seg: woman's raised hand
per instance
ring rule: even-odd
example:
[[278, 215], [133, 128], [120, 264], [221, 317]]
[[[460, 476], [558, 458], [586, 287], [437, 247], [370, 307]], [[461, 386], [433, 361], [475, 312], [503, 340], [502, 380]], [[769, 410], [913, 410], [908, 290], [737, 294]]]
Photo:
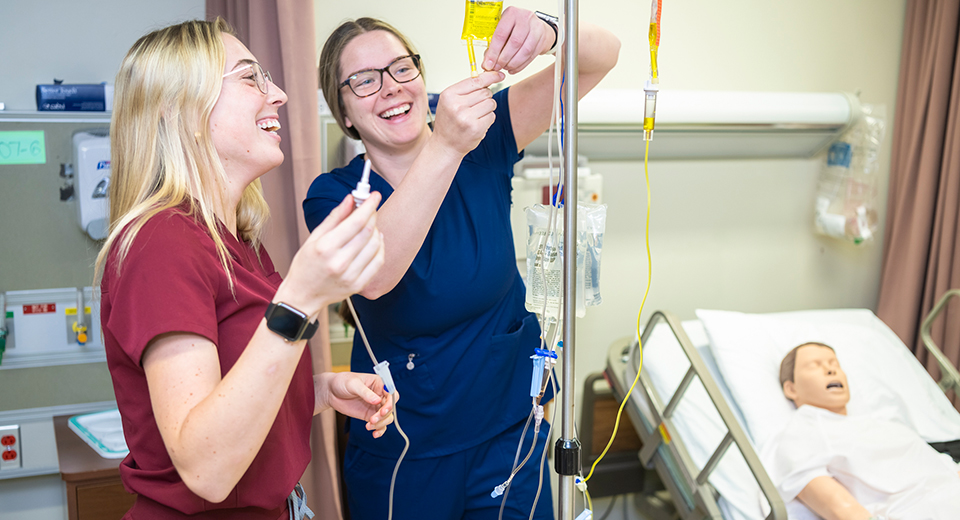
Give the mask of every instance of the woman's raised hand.
[[549, 51], [556, 41], [557, 36], [551, 27], [533, 12], [511, 6], [504, 10], [490, 42], [484, 54], [482, 69], [489, 71], [505, 70], [511, 74], [515, 74], [523, 70], [538, 56]]
[[348, 195], [314, 230], [295, 256], [286, 278], [278, 290], [275, 299], [289, 304], [312, 317], [316, 315], [329, 304], [338, 301], [363, 289], [384, 263], [383, 238], [376, 225], [377, 209], [382, 196], [375, 191], [359, 208], [354, 209], [354, 198]]
[[463, 155], [474, 149], [483, 138], [495, 119], [496, 102], [492, 98], [493, 94], [488, 86], [503, 80], [506, 76], [501, 72], [484, 72], [478, 76], [466, 79], [452, 85], [442, 92], [439, 99], [433, 135], [443, 141], [445, 145]]

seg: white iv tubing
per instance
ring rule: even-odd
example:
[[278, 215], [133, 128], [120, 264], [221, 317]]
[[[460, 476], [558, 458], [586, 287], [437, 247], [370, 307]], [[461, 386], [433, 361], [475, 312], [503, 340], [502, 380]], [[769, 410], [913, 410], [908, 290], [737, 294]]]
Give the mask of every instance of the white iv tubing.
[[[405, 446], [400, 455], [394, 468], [389, 489], [388, 508], [388, 520], [392, 520], [393, 510], [393, 502], [395, 486], [398, 471], [401, 463], [409, 448], [410, 444], [409, 439], [399, 424], [396, 403], [396, 398], [394, 401], [394, 423], [399, 433], [405, 442]], [[347, 297], [346, 301], [355, 323], [358, 331], [375, 367], [379, 364], [371, 348], [363, 329], [350, 297]]]

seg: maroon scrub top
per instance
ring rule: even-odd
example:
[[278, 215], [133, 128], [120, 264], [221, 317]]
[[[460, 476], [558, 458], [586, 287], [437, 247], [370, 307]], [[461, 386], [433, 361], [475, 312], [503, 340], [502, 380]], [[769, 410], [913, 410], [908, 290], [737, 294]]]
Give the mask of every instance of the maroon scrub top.
[[254, 461], [224, 502], [212, 504], [191, 492], [180, 478], [164, 446], [153, 412], [141, 359], [147, 343], [160, 334], [177, 331], [198, 334], [211, 340], [217, 347], [222, 377], [230, 370], [247, 345], [282, 280], [264, 249], [257, 250], [222, 229], [220, 234], [229, 251], [234, 280], [234, 293], [217, 254], [215, 244], [205, 227], [186, 213], [187, 205], [162, 211], [143, 224], [117, 274], [116, 247], [109, 254], [101, 284], [101, 319], [106, 352], [129, 453], [119, 468], [125, 488], [139, 497], [127, 518], [177, 518], [197, 514], [197, 518], [274, 519], [286, 516], [286, 498], [301, 477], [311, 457], [309, 438], [314, 406], [312, 363], [308, 348], [304, 352], [273, 425]]

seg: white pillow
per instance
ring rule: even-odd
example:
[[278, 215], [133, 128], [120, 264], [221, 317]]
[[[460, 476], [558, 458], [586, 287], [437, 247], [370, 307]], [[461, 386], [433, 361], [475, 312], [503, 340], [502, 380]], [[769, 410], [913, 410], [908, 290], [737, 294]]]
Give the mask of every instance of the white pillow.
[[960, 416], [914, 356], [892, 331], [868, 309], [846, 309], [821, 311], [804, 311], [763, 315], [724, 311], [696, 310], [697, 315], [707, 330], [711, 348], [721, 373], [744, 417], [747, 429], [759, 451], [782, 429], [795, 406], [783, 396], [779, 381], [779, 366], [784, 355], [797, 345], [811, 341], [822, 342], [834, 348], [850, 383], [851, 399], [847, 409], [850, 414], [868, 414], [900, 422], [912, 428], [929, 443], [960, 439]]

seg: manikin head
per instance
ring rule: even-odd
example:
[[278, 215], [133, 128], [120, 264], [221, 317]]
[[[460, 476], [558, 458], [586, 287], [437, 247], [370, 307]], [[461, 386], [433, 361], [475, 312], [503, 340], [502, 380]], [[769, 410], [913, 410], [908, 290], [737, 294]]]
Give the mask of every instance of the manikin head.
[[784, 395], [793, 402], [798, 408], [805, 404], [825, 409], [846, 416], [846, 406], [850, 398], [848, 381], [846, 375], [840, 366], [833, 348], [823, 344], [810, 342], [800, 345], [789, 352], [783, 359], [780, 369], [780, 380]]

